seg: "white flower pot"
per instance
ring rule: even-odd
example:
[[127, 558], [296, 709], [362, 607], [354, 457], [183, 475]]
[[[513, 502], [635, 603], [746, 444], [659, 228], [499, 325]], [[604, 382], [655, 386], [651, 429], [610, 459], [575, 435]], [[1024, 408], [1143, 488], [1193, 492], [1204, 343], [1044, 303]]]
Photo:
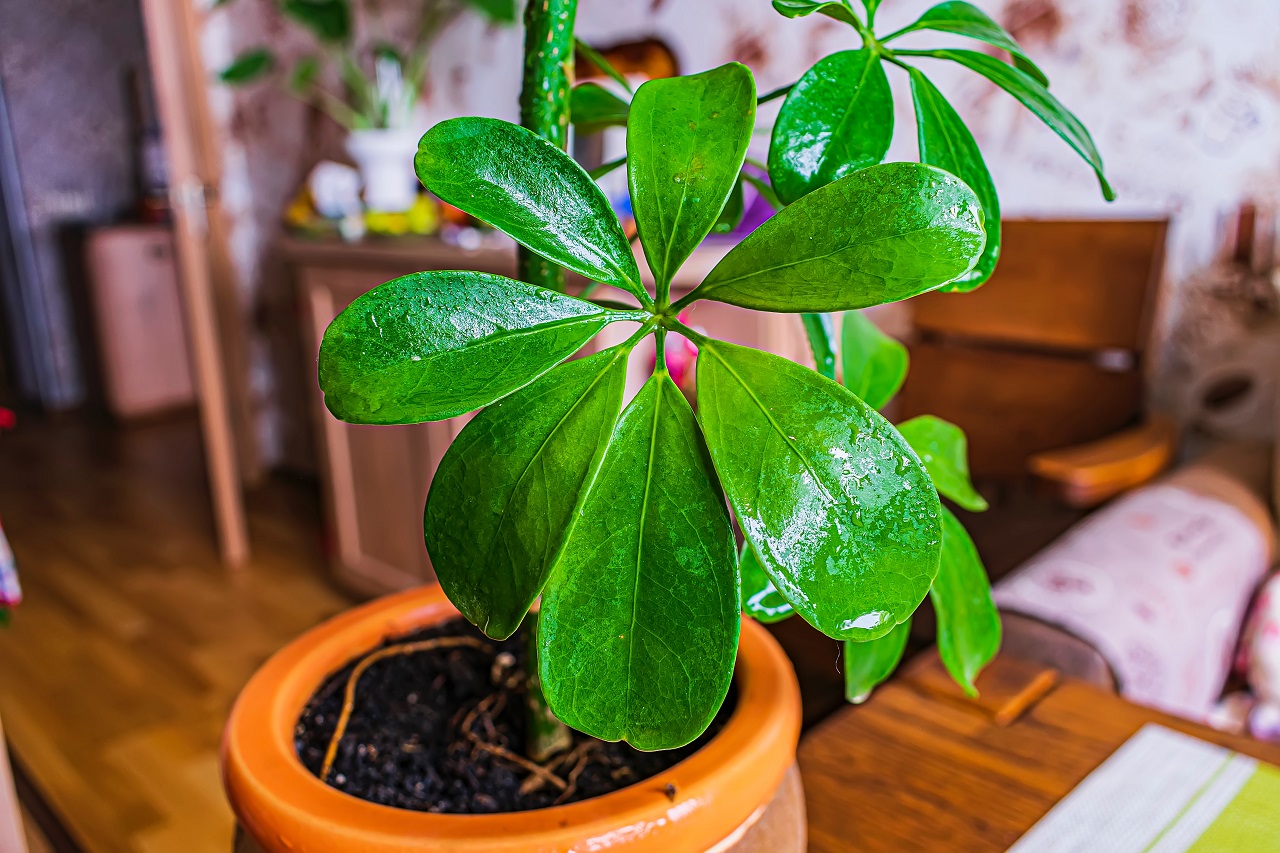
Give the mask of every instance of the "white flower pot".
[[385, 213], [404, 212], [411, 208], [417, 196], [418, 186], [413, 163], [420, 134], [413, 130], [353, 130], [347, 138], [347, 151], [355, 161], [360, 172], [364, 189], [364, 204], [370, 211]]

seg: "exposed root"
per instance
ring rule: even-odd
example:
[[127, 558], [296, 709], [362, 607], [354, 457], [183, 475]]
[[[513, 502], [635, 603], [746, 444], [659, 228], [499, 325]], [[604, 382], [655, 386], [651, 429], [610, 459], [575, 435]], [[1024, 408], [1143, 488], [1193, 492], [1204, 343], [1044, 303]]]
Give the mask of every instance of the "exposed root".
[[598, 744], [589, 741], [583, 743], [572, 752], [564, 762], [566, 766], [577, 756], [576, 763], [574, 763], [568, 777], [568, 785], [552, 804], [560, 805], [570, 799], [577, 789], [577, 783], [579, 778], [589, 762], [591, 752]]
[[335, 729], [328, 746], [320, 774], [320, 779], [327, 782], [334, 763], [339, 745], [349, 723], [354, 706], [356, 686], [360, 678], [368, 668], [379, 661], [390, 657], [428, 651], [441, 648], [468, 647], [491, 652], [491, 647], [477, 639], [469, 637], [444, 637], [390, 646], [373, 651], [356, 664], [347, 680], [343, 705]]
[[481, 701], [465, 718], [461, 727], [464, 734], [474, 747], [517, 765], [531, 774], [541, 782], [552, 785], [562, 792], [568, 787], [568, 783], [550, 770], [527, 759], [499, 745], [483, 740], [472, 730], [477, 718], [483, 714], [488, 725], [489, 731], [493, 731], [491, 717], [492, 713], [500, 713], [502, 706], [499, 702], [505, 704], [505, 698], [500, 694], [493, 694]]

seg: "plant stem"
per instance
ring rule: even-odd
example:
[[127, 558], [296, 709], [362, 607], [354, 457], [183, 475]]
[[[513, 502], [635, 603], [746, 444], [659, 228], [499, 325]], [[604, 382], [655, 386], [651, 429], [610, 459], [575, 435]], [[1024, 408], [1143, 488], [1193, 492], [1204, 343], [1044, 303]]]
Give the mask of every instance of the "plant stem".
[[548, 705], [540, 685], [538, 667], [537, 614], [530, 614], [525, 635], [528, 668], [526, 702], [527, 712], [526, 752], [529, 758], [539, 764], [572, 746], [572, 736], [568, 728], [554, 716]]
[[[522, 125], [563, 150], [567, 150], [570, 118], [570, 95], [573, 81], [574, 31], [578, 0], [527, 0], [524, 19], [526, 33], [523, 80], [520, 98], [520, 116]], [[571, 735], [567, 727], [553, 715], [540, 685], [536, 613], [531, 613], [525, 622], [529, 645], [528, 676], [526, 682], [526, 752], [535, 761], [540, 761], [571, 744]], [[529, 283], [564, 293], [566, 289], [564, 270], [520, 245], [517, 257], [517, 277]]]
[[763, 95], [759, 96], [757, 104], [761, 105], [783, 97], [789, 94], [796, 84], [792, 83], [773, 90]]
[[829, 379], [836, 380], [836, 356], [834, 342], [834, 328], [831, 315], [824, 313], [806, 313], [801, 316], [814, 358], [817, 372]]
[[626, 155], [603, 164], [590, 171], [589, 174], [594, 180], [598, 180], [618, 168], [626, 164], [627, 160]]
[[[526, 36], [523, 81], [520, 99], [521, 125], [562, 149], [567, 149], [570, 95], [574, 54], [574, 27], [578, 0], [528, 0], [525, 13]], [[522, 247], [518, 247], [517, 276], [524, 281], [560, 292], [565, 292], [564, 270]]]

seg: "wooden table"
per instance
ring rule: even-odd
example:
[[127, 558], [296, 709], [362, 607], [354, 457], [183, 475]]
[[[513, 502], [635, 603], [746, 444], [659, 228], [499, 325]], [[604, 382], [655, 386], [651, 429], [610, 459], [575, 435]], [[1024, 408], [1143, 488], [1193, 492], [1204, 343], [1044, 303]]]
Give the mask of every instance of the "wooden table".
[[[914, 659], [894, 681], [877, 691], [867, 705], [845, 708], [814, 729], [800, 742], [799, 759], [807, 798], [810, 846], [812, 851], [1004, 851], [1143, 725], [1152, 721], [1273, 763], [1280, 763], [1280, 748], [1222, 734], [1127, 702], [1093, 686], [1070, 680], [1054, 681], [1056, 672], [1009, 657], [998, 657], [978, 681], [981, 698], [969, 701], [951, 681], [933, 652]], [[996, 722], [1034, 696], [1041, 696], [1010, 724]]]

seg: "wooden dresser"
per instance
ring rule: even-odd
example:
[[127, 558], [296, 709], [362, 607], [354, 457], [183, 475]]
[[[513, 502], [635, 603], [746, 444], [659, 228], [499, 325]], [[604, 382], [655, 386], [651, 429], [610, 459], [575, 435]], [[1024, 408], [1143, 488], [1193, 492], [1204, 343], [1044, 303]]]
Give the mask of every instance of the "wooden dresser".
[[[310, 398], [335, 578], [346, 587], [368, 596], [408, 588], [435, 579], [422, 537], [422, 513], [431, 478], [446, 449], [468, 420], [470, 415], [441, 422], [406, 426], [359, 426], [342, 423], [328, 414], [317, 385]], [[495, 244], [472, 252], [434, 239], [404, 239], [347, 244], [337, 241], [285, 240], [281, 251], [290, 267], [302, 309], [307, 365], [314, 365], [322, 336], [329, 323], [354, 299], [387, 280], [418, 271], [446, 269], [479, 270], [512, 276], [515, 262], [514, 244]], [[687, 313], [686, 320], [716, 337], [763, 348], [812, 365], [800, 320], [796, 316], [763, 314], [712, 303], [698, 303]], [[696, 285], [730, 247], [720, 242], [699, 248], [672, 285], [674, 299]], [[652, 346], [641, 345], [632, 356], [629, 392], [634, 393], [648, 376], [653, 362]], [[608, 326], [586, 351], [620, 342], [633, 331], [631, 323]], [[600, 297], [622, 299], [622, 293], [601, 291]], [[308, 367], [309, 382], [316, 383], [314, 370]]]

